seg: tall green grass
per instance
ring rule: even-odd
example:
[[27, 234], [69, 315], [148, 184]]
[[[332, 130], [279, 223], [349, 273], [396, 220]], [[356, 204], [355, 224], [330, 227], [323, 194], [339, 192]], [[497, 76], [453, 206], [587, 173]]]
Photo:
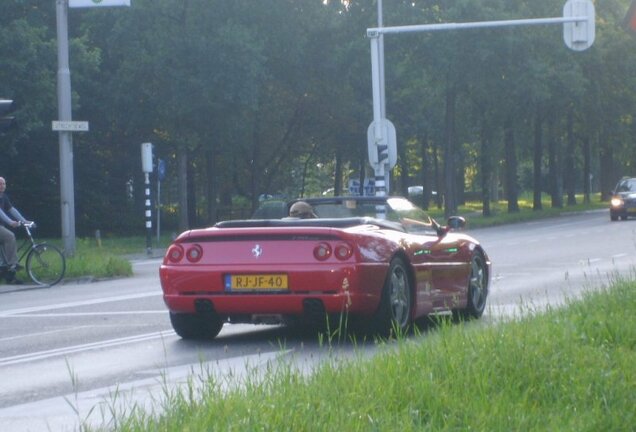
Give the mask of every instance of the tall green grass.
[[614, 286], [601, 292], [589, 292], [580, 300], [569, 302], [568, 307], [527, 314], [504, 323], [489, 325], [479, 322], [455, 324], [442, 319], [439, 325], [423, 334], [400, 339], [370, 360], [357, 359], [327, 362], [311, 375], [305, 375], [291, 366], [271, 367], [263, 374], [251, 373], [242, 384], [228, 391], [220, 378], [210, 378], [200, 399], [190, 388], [179, 392], [166, 390], [166, 404], [154, 415], [138, 411], [117, 419], [117, 431], [479, 431], [634, 431], [636, 422], [636, 281], [618, 281]]

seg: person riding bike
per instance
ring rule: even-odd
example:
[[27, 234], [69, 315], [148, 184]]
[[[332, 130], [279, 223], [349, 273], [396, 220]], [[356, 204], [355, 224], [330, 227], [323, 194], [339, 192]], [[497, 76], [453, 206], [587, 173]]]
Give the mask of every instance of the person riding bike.
[[13, 228], [18, 227], [21, 223], [26, 224], [32, 223], [25, 219], [20, 213], [12, 204], [6, 192], [6, 180], [0, 176], [0, 244], [3, 250], [7, 268], [4, 275], [6, 281], [10, 284], [22, 284], [22, 281], [16, 278], [15, 274], [19, 267], [18, 263], [16, 237], [14, 233], [6, 227]]

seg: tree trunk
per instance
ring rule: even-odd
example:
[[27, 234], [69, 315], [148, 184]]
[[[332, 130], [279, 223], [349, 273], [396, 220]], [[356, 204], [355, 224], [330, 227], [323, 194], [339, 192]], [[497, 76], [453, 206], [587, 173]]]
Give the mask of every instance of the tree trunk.
[[409, 196], [408, 195], [409, 175], [410, 169], [406, 152], [406, 145], [399, 144], [397, 145], [398, 163], [400, 168], [399, 177], [399, 182], [397, 181], [394, 183], [399, 183], [393, 190], [395, 195]]
[[515, 213], [519, 212], [518, 197], [517, 172], [518, 167], [514, 135], [513, 123], [510, 118], [506, 123], [504, 134], [505, 160], [505, 171], [506, 197], [508, 204], [508, 213]]
[[591, 190], [591, 151], [590, 140], [589, 136], [585, 136], [583, 140], [584, 165], [583, 170], [583, 177], [584, 203], [587, 204], [591, 203], [591, 196], [590, 198]]
[[334, 196], [338, 196], [342, 195], [343, 182], [342, 181], [342, 157], [340, 147], [336, 151], [335, 164], [334, 187]]
[[188, 220], [189, 222], [188, 213], [187, 172], [187, 167], [188, 159], [186, 150], [183, 148], [179, 148], [177, 156], [178, 162], [178, 190], [179, 200], [178, 198], [179, 206], [179, 231], [186, 231], [189, 227]]
[[551, 208], [562, 208], [563, 206], [562, 191], [560, 177], [560, 171], [559, 167], [560, 163], [559, 140], [557, 137], [554, 117], [550, 115], [548, 129], [549, 133], [548, 140], [548, 161], [549, 165], [548, 169], [549, 185], [551, 200]]
[[206, 191], [207, 213], [207, 221], [208, 225], [212, 225], [217, 222], [217, 188], [216, 169], [216, 158], [214, 149], [208, 149], [206, 152], [206, 170], [208, 178], [207, 177]]
[[482, 120], [481, 131], [481, 144], [480, 165], [481, 177], [482, 199], [482, 213], [484, 217], [491, 216], [491, 210], [490, 205], [491, 199], [490, 192], [492, 172], [491, 155], [491, 144], [490, 135], [486, 122]]
[[435, 200], [437, 208], [441, 210], [444, 205], [444, 183], [440, 172], [439, 153], [440, 153], [438, 145], [433, 144], [433, 153], [434, 173], [436, 193], [436, 198]]
[[538, 107], [535, 117], [533, 159], [533, 210], [537, 211], [542, 209], [542, 203], [541, 199], [542, 193], [542, 161], [543, 157], [542, 150], [542, 116]]
[[615, 171], [613, 152], [610, 145], [606, 144], [607, 140], [603, 139], [600, 133], [598, 138], [600, 142], [599, 144], [600, 152], [600, 177], [601, 201], [606, 201], [610, 199], [612, 190], [617, 182], [620, 178], [620, 174]]
[[424, 210], [428, 210], [430, 202], [431, 192], [431, 186], [429, 170], [430, 165], [428, 151], [428, 138], [425, 133], [420, 139], [421, 168], [420, 176], [420, 181], [422, 185], [422, 195], [420, 204]]
[[262, 185], [260, 179], [262, 175], [261, 160], [259, 127], [260, 123], [260, 117], [257, 112], [254, 120], [254, 124], [252, 132], [252, 142], [250, 178], [250, 183], [252, 207], [252, 211], [255, 211], [259, 203], [259, 197], [261, 193], [267, 193], [267, 190], [262, 190]]
[[568, 112], [567, 125], [567, 150], [564, 159], [564, 164], [565, 174], [564, 172], [565, 187], [567, 195], [567, 205], [570, 206], [576, 205], [576, 192], [575, 188], [576, 184], [575, 179], [575, 154], [576, 144], [574, 134], [574, 114], [572, 106]]
[[197, 202], [194, 175], [194, 167], [188, 162], [186, 165], [187, 185], [187, 189], [188, 199], [187, 203], [188, 209], [188, 215], [189, 227], [193, 227], [198, 226], [199, 222], [197, 211], [197, 207], [196, 202]]
[[455, 119], [456, 97], [456, 89], [450, 84], [446, 90], [445, 134], [444, 151], [444, 176], [445, 216], [448, 217], [457, 212], [456, 176], [455, 163], [456, 154], [455, 145]]

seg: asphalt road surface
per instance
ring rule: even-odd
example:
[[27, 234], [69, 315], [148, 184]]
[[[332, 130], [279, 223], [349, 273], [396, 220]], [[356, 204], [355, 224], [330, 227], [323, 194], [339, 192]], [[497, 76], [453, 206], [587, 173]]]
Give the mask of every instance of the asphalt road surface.
[[[133, 265], [135, 277], [84, 283], [69, 283], [49, 288], [0, 286], [0, 431], [73, 431], [83, 422], [95, 426], [113, 424], [113, 411], [122, 415], [135, 405], [148, 410], [156, 408], [168, 390], [179, 386], [196, 385], [197, 378], [213, 374], [227, 385], [236, 385], [244, 375], [281, 361], [290, 362], [308, 372], [317, 363], [333, 356], [372, 355], [378, 348], [371, 342], [353, 347], [345, 341], [329, 343], [309, 336], [299, 336], [280, 326], [227, 325], [214, 341], [199, 343], [181, 340], [172, 330], [161, 296], [158, 274], [159, 258], [135, 261]], [[493, 280], [488, 308], [482, 320], [487, 323], [524, 311], [541, 309], [548, 305], [559, 305], [587, 290], [606, 285], [619, 275], [632, 277], [636, 262], [636, 220], [610, 223], [608, 211], [598, 211], [542, 221], [468, 231], [482, 242], [493, 263]]]

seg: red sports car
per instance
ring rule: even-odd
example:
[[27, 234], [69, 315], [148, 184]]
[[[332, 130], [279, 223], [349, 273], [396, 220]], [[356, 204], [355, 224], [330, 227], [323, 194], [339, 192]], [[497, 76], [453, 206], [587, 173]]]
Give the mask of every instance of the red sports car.
[[471, 236], [454, 231], [466, 223], [461, 217], [450, 217], [447, 226], [441, 226], [421, 209], [403, 197], [335, 197], [304, 200], [313, 207], [312, 218], [255, 219], [219, 222], [211, 228], [190, 230], [181, 234], [168, 249], [160, 269], [161, 284], [173, 328], [182, 338], [211, 339], [218, 335], [225, 323], [273, 323], [306, 322], [319, 325], [329, 318], [356, 319], [375, 331], [386, 334], [393, 330], [404, 331], [414, 320], [430, 314], [447, 311], [466, 318], [479, 318], [484, 311], [490, 280], [490, 260], [480, 244]]

